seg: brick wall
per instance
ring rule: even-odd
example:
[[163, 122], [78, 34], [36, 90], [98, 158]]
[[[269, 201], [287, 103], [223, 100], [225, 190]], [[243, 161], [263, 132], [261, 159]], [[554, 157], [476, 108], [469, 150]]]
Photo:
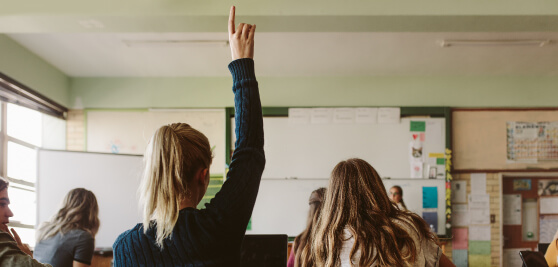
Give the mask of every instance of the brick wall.
[[67, 150], [74, 151], [85, 151], [85, 116], [83, 110], [69, 110], [68, 114], [67, 123]]
[[[501, 232], [500, 227], [501, 213], [500, 215], [501, 207], [501, 201], [500, 203], [501, 195], [501, 182], [499, 173], [487, 173], [486, 182], [487, 183], [486, 187], [487, 193], [490, 197], [490, 214], [495, 216], [495, 222], [491, 224], [491, 266], [499, 267], [501, 262], [500, 256], [502, 244], [501, 243]], [[468, 195], [471, 191], [470, 174], [453, 174], [453, 181], [467, 181], [467, 193]], [[450, 246], [449, 251], [446, 245], [446, 254], [449, 258], [451, 255], [451, 248]]]

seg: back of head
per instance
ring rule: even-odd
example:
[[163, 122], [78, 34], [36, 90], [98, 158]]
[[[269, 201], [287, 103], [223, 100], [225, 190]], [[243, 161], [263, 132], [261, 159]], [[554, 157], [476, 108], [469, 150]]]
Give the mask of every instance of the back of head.
[[299, 266], [302, 265], [302, 261], [307, 258], [308, 250], [304, 250], [311, 241], [311, 232], [314, 227], [317, 220], [321, 214], [321, 210], [326, 191], [326, 188], [321, 187], [317, 189], [312, 192], [309, 201], [309, 211], [307, 221], [307, 225], [304, 231], [299, 235], [295, 238], [293, 250], [294, 251], [290, 253], [295, 253], [295, 266]]
[[150, 219], [154, 219], [157, 226], [157, 243], [161, 248], [164, 239], [170, 236], [178, 218], [181, 200], [186, 198], [188, 194], [188, 183], [200, 168], [209, 168], [212, 160], [211, 150], [207, 137], [187, 124], [183, 123], [176, 123], [160, 127], [154, 134], [147, 147], [144, 157], [144, 168], [140, 193], [144, 208], [143, 215], [144, 232], [152, 227]]
[[64, 199], [60, 209], [49, 222], [44, 223], [39, 230], [39, 241], [46, 239], [55, 235], [58, 233], [66, 233], [71, 230], [76, 229], [80, 229], [89, 232], [94, 237], [99, 229], [100, 223], [98, 216], [98, 204], [95, 195], [90, 191], [83, 188], [75, 188], [68, 192], [68, 193]]
[[406, 230], [394, 222], [394, 219], [405, 218], [402, 222], [409, 225], [408, 229], [417, 229], [419, 237], [434, 238], [421, 218], [409, 212], [399, 210], [390, 200], [380, 177], [374, 168], [364, 160], [354, 158], [338, 163], [333, 169], [322, 212], [312, 233], [312, 261], [315, 266], [339, 266], [339, 257], [344, 240], [343, 239], [344, 231], [348, 230], [354, 238], [354, 246], [350, 253], [351, 260], [358, 250], [361, 255], [359, 262], [359, 266], [370, 266], [374, 263], [380, 266], [403, 266], [405, 262], [414, 262], [417, 249], [413, 240]]

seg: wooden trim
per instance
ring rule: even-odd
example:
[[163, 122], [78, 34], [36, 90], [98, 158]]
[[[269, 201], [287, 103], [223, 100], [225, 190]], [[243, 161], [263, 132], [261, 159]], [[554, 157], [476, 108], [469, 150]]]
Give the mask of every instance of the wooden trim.
[[4, 101], [16, 104], [62, 119], [66, 119], [68, 110], [67, 108], [50, 99], [27, 86], [0, 72], [0, 98]]

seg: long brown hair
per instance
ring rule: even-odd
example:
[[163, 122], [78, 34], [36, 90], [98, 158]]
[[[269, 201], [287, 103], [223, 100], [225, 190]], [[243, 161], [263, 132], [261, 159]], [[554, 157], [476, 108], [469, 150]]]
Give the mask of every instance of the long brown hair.
[[[300, 266], [324, 266], [331, 267], [340, 265], [340, 254], [343, 242], [343, 235], [345, 228], [351, 233], [355, 241], [350, 253], [351, 260], [357, 252], [360, 252], [359, 266], [370, 266], [374, 264], [381, 266], [403, 266], [407, 263], [413, 263], [417, 258], [418, 248], [406, 228], [416, 232], [421, 241], [426, 238], [437, 242], [437, 237], [432, 233], [423, 219], [416, 214], [398, 209], [388, 198], [383, 182], [374, 168], [364, 160], [355, 158], [340, 162], [335, 167], [332, 173], [322, 212], [312, 233], [312, 242], [306, 249], [310, 258]], [[409, 226], [404, 229], [403, 225]]]
[[[187, 183], [191, 180], [200, 168], [209, 168], [212, 161], [212, 154], [208, 139], [205, 135], [185, 123], [176, 123], [160, 127], [153, 135], [144, 155], [144, 167], [143, 176], [140, 188], [141, 200], [144, 206], [143, 215], [144, 232], [156, 224], [156, 243], [162, 248], [164, 239], [170, 236], [178, 219], [181, 201], [187, 197], [188, 193]], [[153, 218], [154, 224], [150, 223]]]
[[308, 214], [307, 225], [304, 231], [299, 235], [295, 238], [293, 250], [291, 253], [295, 253], [295, 266], [301, 266], [303, 259], [307, 258], [306, 255], [303, 255], [303, 249], [311, 242], [311, 231], [314, 227], [315, 223], [317, 219], [320, 215], [323, 201], [326, 190], [327, 189], [322, 187], [317, 189], [313, 191], [310, 197], [309, 202], [310, 209]]
[[98, 216], [98, 204], [95, 195], [90, 191], [83, 188], [74, 188], [66, 196], [59, 211], [54, 215], [50, 221], [43, 223], [39, 230], [39, 236], [38, 241], [50, 238], [60, 232], [60, 233], [64, 234], [73, 229], [80, 229], [89, 232], [94, 238], [99, 228], [100, 224]]

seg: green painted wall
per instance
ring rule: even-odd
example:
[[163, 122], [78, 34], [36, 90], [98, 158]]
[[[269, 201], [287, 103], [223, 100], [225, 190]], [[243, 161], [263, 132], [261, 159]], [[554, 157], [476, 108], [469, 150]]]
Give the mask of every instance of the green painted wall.
[[25, 48], [21, 46], [5, 35], [0, 34], [0, 71], [38, 92], [62, 105], [69, 106], [69, 96], [70, 92], [69, 85], [69, 78], [63, 73], [48, 63]]
[[[284, 77], [258, 77], [263, 106], [441, 106], [464, 107], [558, 107], [558, 77]], [[231, 87], [233, 82], [227, 76], [214, 78], [72, 78], [71, 107], [78, 97], [84, 108], [135, 108], [224, 107], [233, 105]]]

